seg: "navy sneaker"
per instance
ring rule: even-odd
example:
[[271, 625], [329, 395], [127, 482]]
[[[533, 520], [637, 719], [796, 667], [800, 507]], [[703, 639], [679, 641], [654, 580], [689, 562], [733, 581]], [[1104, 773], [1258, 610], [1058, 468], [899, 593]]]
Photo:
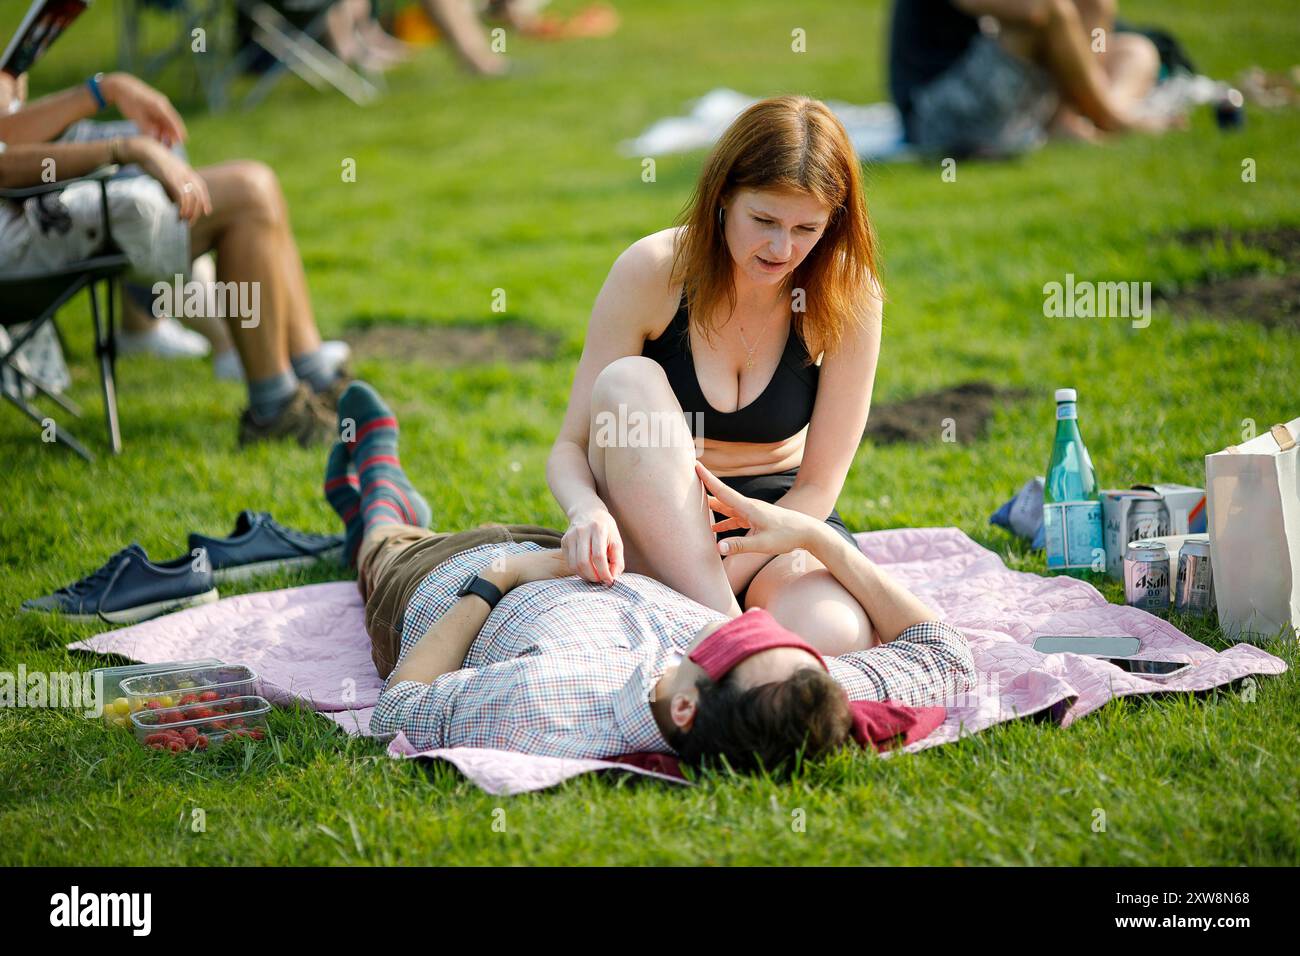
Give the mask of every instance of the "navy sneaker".
[[281, 570], [309, 565], [324, 560], [338, 561], [345, 537], [341, 534], [317, 534], [298, 531], [284, 526], [275, 521], [269, 513], [244, 510], [238, 516], [234, 530], [228, 538], [213, 538], [194, 533], [189, 535], [189, 548], [192, 555], [200, 548], [205, 549], [214, 578], [219, 583], [241, 580]]
[[58, 613], [71, 620], [81, 622], [103, 621], [116, 624], [131, 624], [184, 608], [216, 601], [218, 596], [211, 571], [196, 569], [196, 563], [188, 556], [157, 564], [150, 561], [145, 551], [134, 542], [90, 575], [50, 595], [22, 602], [21, 611]]

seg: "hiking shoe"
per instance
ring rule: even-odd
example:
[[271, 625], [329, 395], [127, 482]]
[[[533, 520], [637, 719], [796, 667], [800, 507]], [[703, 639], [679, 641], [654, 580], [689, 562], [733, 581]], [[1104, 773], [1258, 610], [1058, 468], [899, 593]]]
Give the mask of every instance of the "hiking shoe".
[[332, 443], [336, 438], [335, 417], [315, 395], [305, 383], [300, 382], [293, 396], [276, 417], [266, 422], [258, 421], [252, 414], [251, 409], [245, 409], [240, 421], [239, 442], [241, 448], [259, 441], [291, 438], [304, 448], [323, 443]]
[[325, 389], [316, 393], [317, 398], [332, 412], [337, 412], [339, 399], [348, 386], [355, 380], [352, 373], [350, 363], [345, 362], [338, 368], [334, 381]]
[[298, 531], [284, 526], [275, 521], [269, 513], [244, 510], [238, 515], [234, 530], [228, 538], [214, 538], [195, 533], [189, 534], [189, 550], [192, 555], [199, 547], [206, 551], [212, 574], [217, 584], [241, 580], [284, 569], [306, 566], [324, 560], [338, 561], [345, 536], [341, 534], [317, 534]]
[[47, 596], [24, 601], [20, 609], [25, 612], [58, 613], [70, 620], [81, 622], [105, 621], [116, 624], [131, 624], [184, 608], [217, 601], [218, 593], [210, 570], [200, 570], [189, 555], [159, 564], [152, 563], [138, 544], [133, 543], [109, 559], [103, 566], [88, 576]]

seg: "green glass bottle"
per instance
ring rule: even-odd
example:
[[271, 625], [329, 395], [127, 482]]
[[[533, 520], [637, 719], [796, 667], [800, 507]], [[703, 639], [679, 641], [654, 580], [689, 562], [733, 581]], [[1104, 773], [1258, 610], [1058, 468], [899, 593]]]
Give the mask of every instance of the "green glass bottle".
[[1071, 387], [1056, 390], [1056, 434], [1046, 477], [1043, 508], [1044, 538], [1048, 569], [1081, 577], [1085, 571], [1105, 569], [1102, 512], [1095, 471], [1078, 427], [1077, 394]]

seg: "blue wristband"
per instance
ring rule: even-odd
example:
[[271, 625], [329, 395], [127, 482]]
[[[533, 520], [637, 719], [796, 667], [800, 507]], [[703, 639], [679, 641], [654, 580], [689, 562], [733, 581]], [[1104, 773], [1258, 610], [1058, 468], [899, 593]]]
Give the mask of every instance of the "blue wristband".
[[86, 80], [86, 84], [90, 91], [98, 106], [99, 111], [107, 110], [108, 104], [103, 95], [100, 86], [103, 76], [102, 72], [94, 75]]

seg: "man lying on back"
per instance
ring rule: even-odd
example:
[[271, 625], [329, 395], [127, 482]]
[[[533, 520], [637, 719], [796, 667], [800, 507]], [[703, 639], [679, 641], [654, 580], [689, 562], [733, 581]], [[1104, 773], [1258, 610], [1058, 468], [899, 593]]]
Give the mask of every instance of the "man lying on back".
[[415, 747], [486, 747], [562, 757], [609, 758], [637, 752], [675, 752], [685, 763], [699, 765], [721, 757], [738, 770], [786, 765], [800, 751], [807, 760], [834, 751], [850, 738], [849, 700], [887, 700], [917, 706], [940, 701], [970, 687], [974, 673], [971, 653], [963, 636], [824, 524], [797, 512], [742, 497], [700, 468], [711, 508], [748, 529], [745, 549], [778, 554], [802, 547], [821, 561], [867, 608], [880, 643], [873, 648], [829, 659], [758, 609], [731, 620], [640, 574], [623, 574], [609, 587], [583, 581], [564, 562], [559, 531], [527, 525], [493, 525], [455, 534], [430, 531], [430, 508], [410, 483], [397, 458], [397, 420], [373, 389], [358, 381], [345, 390], [338, 408], [341, 433], [351, 440], [334, 446], [326, 469], [325, 494], [346, 525], [345, 555], [358, 569], [375, 666], [387, 682], [370, 721], [373, 732], [403, 732]]

